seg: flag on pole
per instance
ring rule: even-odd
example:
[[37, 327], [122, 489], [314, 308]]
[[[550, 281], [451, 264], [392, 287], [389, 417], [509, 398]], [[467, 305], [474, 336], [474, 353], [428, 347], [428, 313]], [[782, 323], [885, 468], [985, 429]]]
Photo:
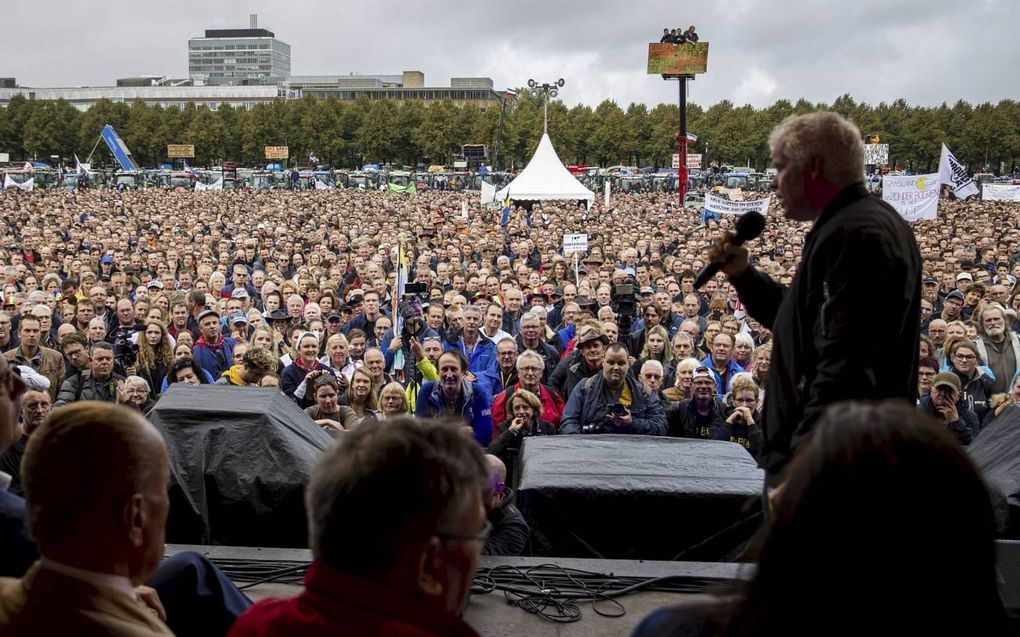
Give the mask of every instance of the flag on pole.
[[707, 208], [702, 208], [702, 224], [707, 226], [707, 224], [710, 219], [718, 222], [719, 218], [716, 212], [712, 211]]
[[506, 88], [505, 93], [506, 97], [513, 99], [517, 99], [517, 94], [516, 90], [511, 88]]
[[957, 198], [963, 199], [979, 194], [979, 190], [963, 166], [943, 142], [940, 161], [939, 174], [941, 183], [951, 186]]
[[510, 218], [510, 209], [512, 202], [510, 198], [507, 198], [503, 203], [502, 217], [500, 223], [501, 226], [505, 226], [509, 224]]

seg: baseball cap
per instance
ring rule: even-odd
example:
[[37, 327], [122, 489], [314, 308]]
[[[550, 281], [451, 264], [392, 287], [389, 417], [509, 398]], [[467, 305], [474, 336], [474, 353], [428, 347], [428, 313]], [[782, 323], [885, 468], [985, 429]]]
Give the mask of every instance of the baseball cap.
[[101, 263], [108, 264], [112, 264], [113, 262], [113, 257], [110, 255], [103, 255], [100, 260]]
[[197, 315], [197, 319], [200, 323], [206, 316], [214, 316], [218, 319], [220, 317], [219, 313], [215, 310], [211, 309], [205, 309]]
[[956, 299], [962, 302], [966, 299], [965, 298], [962, 292], [958, 290], [953, 290], [947, 297], [947, 299]]
[[330, 322], [338, 322], [342, 320], [339, 311], [332, 311], [326, 316], [326, 320]]
[[956, 276], [956, 281], [967, 280], [973, 281], [973, 278], [971, 274], [966, 272], [962, 272]]
[[692, 380], [696, 380], [700, 378], [706, 378], [710, 380], [714, 383], [715, 382], [715, 378], [711, 371], [708, 367], [701, 366], [695, 369], [693, 373]]
[[152, 279], [147, 285], [148, 288], [164, 289], [163, 283], [158, 279]]
[[250, 296], [246, 289], [242, 287], [243, 288], [235, 288], [231, 293], [231, 298], [238, 299], [246, 299], [250, 298]]
[[248, 321], [247, 316], [242, 312], [236, 311], [231, 313], [230, 320], [232, 324], [243, 323], [247, 323]]
[[932, 387], [936, 388], [940, 386], [947, 386], [952, 388], [957, 391], [960, 391], [961, 385], [959, 377], [954, 372], [943, 372], [936, 375], [933, 380]]
[[640, 293], [641, 295], [650, 294], [654, 294], [655, 290], [651, 287], [649, 286], [645, 286], [640, 289]]
[[939, 281], [936, 277], [932, 276], [929, 276], [924, 278], [923, 283], [929, 285], [937, 285]]

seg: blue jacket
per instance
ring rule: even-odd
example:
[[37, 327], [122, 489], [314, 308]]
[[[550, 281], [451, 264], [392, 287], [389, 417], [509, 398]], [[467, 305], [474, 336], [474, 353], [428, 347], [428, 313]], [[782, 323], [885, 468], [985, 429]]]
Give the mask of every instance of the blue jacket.
[[[571, 393], [565, 407], [559, 430], [560, 434], [581, 433], [581, 426], [607, 423], [608, 408], [613, 401], [612, 396], [602, 373], [598, 373], [588, 379], [578, 382]], [[653, 395], [641, 384], [628, 375], [625, 380], [632, 396], [632, 403], [629, 408], [633, 423], [628, 427], [618, 427], [608, 424], [604, 432], [611, 433], [643, 434], [664, 436], [667, 432], [667, 422], [664, 408], [657, 396]]]
[[197, 345], [193, 351], [195, 361], [214, 378], [219, 378], [223, 372], [230, 368], [233, 364], [233, 353], [236, 342], [232, 337], [223, 337], [219, 352], [223, 355], [219, 359], [214, 350], [205, 345]]
[[561, 351], [565, 351], [570, 341], [574, 339], [575, 335], [575, 324], [571, 324], [566, 327], [558, 331], [558, 334], [561, 345]]
[[731, 359], [727, 362], [728, 374], [728, 380], [724, 388], [722, 379], [716, 368], [711, 356], [710, 355], [701, 361], [701, 365], [710, 369], [715, 379], [717, 387], [717, 398], [722, 399], [728, 393], [733, 376], [744, 371], [743, 367]]
[[462, 388], [456, 404], [449, 409], [442, 395], [441, 381], [429, 381], [424, 383], [418, 394], [415, 410], [415, 416], [421, 418], [459, 417], [468, 425], [472, 427], [476, 441], [483, 446], [488, 446], [493, 434], [491, 411], [492, 399], [487, 383], [473, 383], [462, 379]]
[[34, 543], [29, 540], [25, 532], [25, 521], [26, 515], [25, 502], [21, 497], [0, 490], [0, 577], [21, 577], [38, 557], [37, 551]]
[[[469, 370], [474, 374], [478, 375], [486, 371], [490, 370], [497, 365], [496, 352], [495, 344], [481, 333], [479, 333], [477, 345], [469, 358]], [[443, 346], [445, 350], [458, 349], [463, 356], [467, 357], [466, 348], [462, 337], [454, 344], [444, 341]]]

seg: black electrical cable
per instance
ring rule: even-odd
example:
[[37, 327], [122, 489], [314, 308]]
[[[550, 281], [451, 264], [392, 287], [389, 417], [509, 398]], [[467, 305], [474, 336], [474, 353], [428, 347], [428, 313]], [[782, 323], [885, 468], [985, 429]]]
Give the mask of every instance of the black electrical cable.
[[[543, 564], [530, 567], [501, 566], [480, 570], [473, 583], [472, 593], [484, 594], [500, 590], [510, 604], [555, 623], [575, 622], [581, 619], [580, 603], [590, 602], [594, 613], [604, 617], [622, 617], [627, 611], [618, 598], [641, 590], [680, 593], [699, 593], [719, 584], [719, 580], [684, 576], [670, 576], [649, 578], [617, 576], [566, 568], [553, 564]], [[605, 608], [606, 604], [611, 604], [612, 608]]]

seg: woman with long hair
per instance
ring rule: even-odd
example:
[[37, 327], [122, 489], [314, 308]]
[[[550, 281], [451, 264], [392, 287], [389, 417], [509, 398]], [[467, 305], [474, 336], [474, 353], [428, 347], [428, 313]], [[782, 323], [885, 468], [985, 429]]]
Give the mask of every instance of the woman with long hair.
[[347, 405], [353, 409], [358, 418], [358, 424], [367, 419], [375, 419], [379, 406], [378, 400], [372, 386], [372, 377], [366, 369], [362, 367], [354, 369], [347, 394]]
[[636, 637], [683, 635], [752, 637], [756, 636], [963, 635], [997, 636], [1011, 634], [997, 586], [995, 520], [989, 494], [976, 468], [952, 435], [906, 402], [888, 401], [880, 403], [846, 402], [830, 406], [788, 468], [783, 486], [772, 498], [773, 518], [762, 545], [755, 574], [735, 594], [659, 611], [648, 618], [632, 633]]
[[166, 327], [159, 321], [150, 320], [138, 339], [138, 351], [136, 367], [136, 374], [146, 380], [153, 398], [158, 397], [161, 392], [162, 383], [166, 376], [168, 370], [174, 360], [174, 352]]

